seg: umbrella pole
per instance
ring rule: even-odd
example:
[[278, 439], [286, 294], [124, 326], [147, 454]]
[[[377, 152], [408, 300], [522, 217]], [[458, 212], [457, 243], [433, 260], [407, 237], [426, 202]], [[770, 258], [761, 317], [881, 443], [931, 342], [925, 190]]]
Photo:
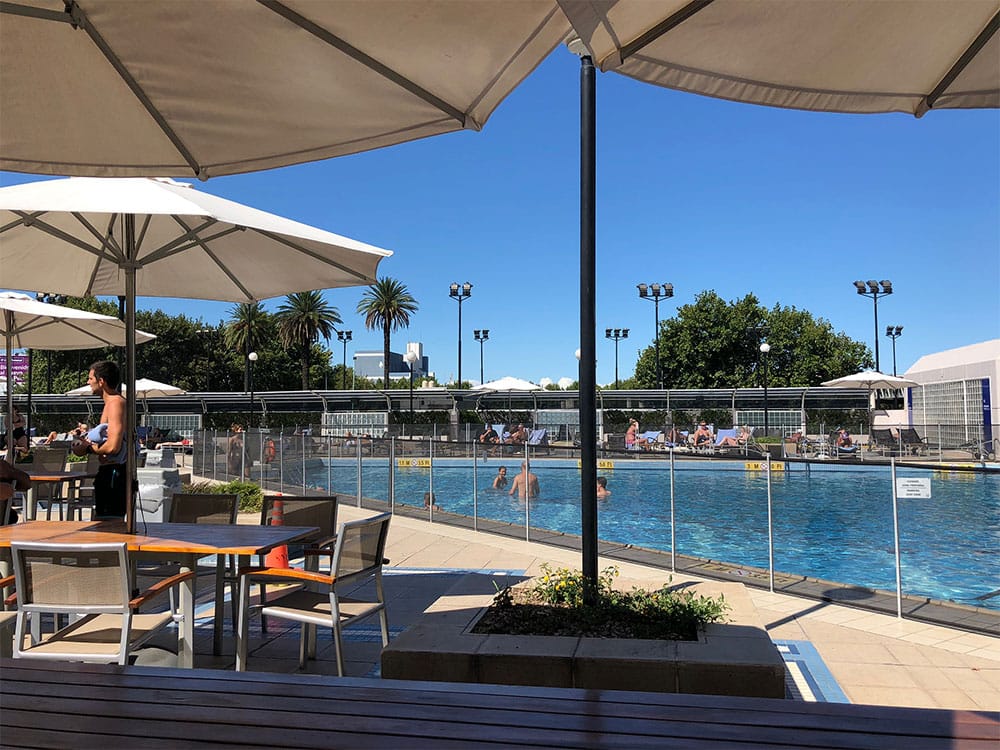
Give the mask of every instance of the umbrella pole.
[[136, 344], [135, 339], [136, 269], [134, 263], [137, 253], [135, 242], [135, 214], [126, 214], [125, 219], [125, 250], [126, 254], [125, 273], [126, 308], [125, 313], [126, 335], [126, 446], [126, 476], [128, 476], [126, 498], [126, 529], [129, 534], [135, 533], [135, 507], [137, 483], [137, 465], [135, 448], [137, 437], [136, 428], [135, 383], [136, 377], [135, 358]]
[[[12, 344], [13, 316], [13, 311], [4, 311], [5, 321], [5, 327], [7, 331], [5, 355], [6, 367], [6, 382], [5, 386], [6, 402], [6, 416], [7, 459], [12, 465], [15, 460], [15, 451], [13, 441], [13, 398], [12, 394], [13, 386], [13, 380], [11, 372], [12, 362], [11, 348]], [[4, 523], [6, 519], [0, 519], [0, 523]]]

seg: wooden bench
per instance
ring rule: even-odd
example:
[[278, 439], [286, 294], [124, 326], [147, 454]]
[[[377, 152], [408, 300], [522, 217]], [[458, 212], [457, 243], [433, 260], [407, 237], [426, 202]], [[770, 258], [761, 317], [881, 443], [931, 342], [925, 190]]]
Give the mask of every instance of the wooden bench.
[[268, 747], [465, 748], [469, 747], [706, 748], [821, 747], [882, 748], [994, 748], [1000, 727], [996, 713], [797, 702], [786, 700], [571, 689], [399, 681], [314, 676], [35, 662], [0, 659], [1, 740], [5, 747], [142, 748]]

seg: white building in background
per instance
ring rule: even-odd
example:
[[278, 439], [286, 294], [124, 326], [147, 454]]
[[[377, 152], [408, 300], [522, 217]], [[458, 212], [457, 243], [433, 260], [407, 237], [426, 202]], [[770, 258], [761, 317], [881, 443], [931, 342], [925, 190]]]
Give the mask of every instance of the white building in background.
[[1000, 338], [924, 356], [905, 372], [905, 377], [920, 383], [920, 387], [909, 389], [908, 420], [924, 436], [943, 445], [956, 445], [973, 442], [989, 443], [1000, 436], [1000, 418], [992, 410], [992, 403], [997, 400], [1000, 383]]
[[[383, 377], [383, 353], [380, 349], [376, 351], [359, 351], [354, 354], [354, 369], [356, 375], [372, 379], [377, 379]], [[413, 373], [415, 377], [419, 378], [429, 374], [428, 359], [423, 352], [423, 345], [419, 342], [407, 342], [406, 352], [413, 351], [417, 356], [414, 366]], [[390, 351], [389, 376], [394, 379], [409, 378], [410, 372], [408, 364], [404, 361], [404, 354]]]

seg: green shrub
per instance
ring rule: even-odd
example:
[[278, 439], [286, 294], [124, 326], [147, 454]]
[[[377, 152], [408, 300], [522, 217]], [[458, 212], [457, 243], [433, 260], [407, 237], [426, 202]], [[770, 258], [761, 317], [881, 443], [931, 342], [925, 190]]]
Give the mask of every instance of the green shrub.
[[202, 494], [236, 494], [239, 498], [239, 512], [261, 513], [263, 503], [263, 494], [261, 489], [258, 485], [251, 483], [237, 480], [224, 483], [201, 482], [193, 484], [187, 484], [182, 487], [183, 493]]
[[[673, 590], [665, 586], [652, 592], [636, 588], [627, 593], [613, 589], [613, 581], [619, 575], [616, 567], [610, 567], [601, 572], [595, 585], [580, 572], [561, 568], [555, 570], [543, 563], [541, 576], [528, 588], [506, 588], [498, 592], [491, 607], [476, 625], [474, 632], [528, 635], [554, 635], [689, 640], [696, 639], [698, 629], [709, 623], [722, 621], [729, 607], [722, 596], [715, 598], [700, 596], [689, 590]], [[591, 588], [596, 589], [591, 597], [585, 596]]]

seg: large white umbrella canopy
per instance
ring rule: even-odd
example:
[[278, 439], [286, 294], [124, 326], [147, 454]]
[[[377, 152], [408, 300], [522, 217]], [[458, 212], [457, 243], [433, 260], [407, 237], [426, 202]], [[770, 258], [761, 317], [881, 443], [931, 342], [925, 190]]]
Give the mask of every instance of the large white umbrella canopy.
[[820, 383], [822, 386], [836, 388], [866, 388], [870, 390], [895, 389], [900, 389], [919, 386], [918, 382], [904, 378], [886, 374], [874, 370], [865, 371]]
[[497, 380], [491, 381], [473, 387], [469, 390], [480, 391], [494, 391], [498, 392], [519, 391], [526, 392], [543, 390], [542, 387], [529, 381], [510, 376], [506, 376]]
[[736, 101], [807, 110], [860, 113], [905, 112], [919, 116], [934, 108], [994, 108], [1000, 106], [1000, 39], [997, 35], [1000, 7], [995, 0], [699, 0], [557, 0], [599, 68], [665, 87]]
[[[159, 296], [250, 302], [287, 293], [374, 283], [379, 262], [392, 252], [200, 192], [185, 184], [166, 179], [128, 178], [68, 178], [0, 188], [0, 283], [34, 291], [48, 291], [76, 295], [124, 295], [127, 369], [123, 382], [134, 394], [135, 372], [134, 340], [136, 295]], [[135, 435], [135, 399], [129, 399], [126, 414], [128, 436]], [[128, 476], [135, 477], [135, 456], [128, 450]], [[132, 503], [128, 503], [128, 529], [133, 529]]]
[[570, 26], [553, 0], [524, 0], [503, 3], [478, 0], [338, 0], [332, 3], [309, 0], [201, 0], [194, 2], [95, 0], [17, 0], [0, 6], [0, 169], [46, 174], [104, 176], [214, 176], [248, 172], [349, 154], [463, 129], [480, 130], [496, 107], [564, 38]]
[[[186, 391], [178, 387], [153, 380], [145, 378], [136, 379], [134, 392], [141, 398], [149, 398], [166, 397], [185, 394]], [[91, 395], [92, 391], [89, 386], [83, 386], [70, 390], [64, 395], [75, 396], [86, 396]], [[123, 386], [123, 391], [128, 392], [127, 386]]]
[[[30, 348], [56, 350], [90, 349], [124, 345], [127, 337], [124, 323], [117, 318], [58, 305], [40, 302], [24, 294], [3, 291], [0, 295], [0, 325], [5, 342], [6, 372], [11, 372], [11, 353], [14, 348]], [[13, 458], [13, 406], [12, 389], [6, 389], [6, 424], [8, 456]], [[141, 343], [151, 340], [156, 336], [136, 330], [135, 341]]]

